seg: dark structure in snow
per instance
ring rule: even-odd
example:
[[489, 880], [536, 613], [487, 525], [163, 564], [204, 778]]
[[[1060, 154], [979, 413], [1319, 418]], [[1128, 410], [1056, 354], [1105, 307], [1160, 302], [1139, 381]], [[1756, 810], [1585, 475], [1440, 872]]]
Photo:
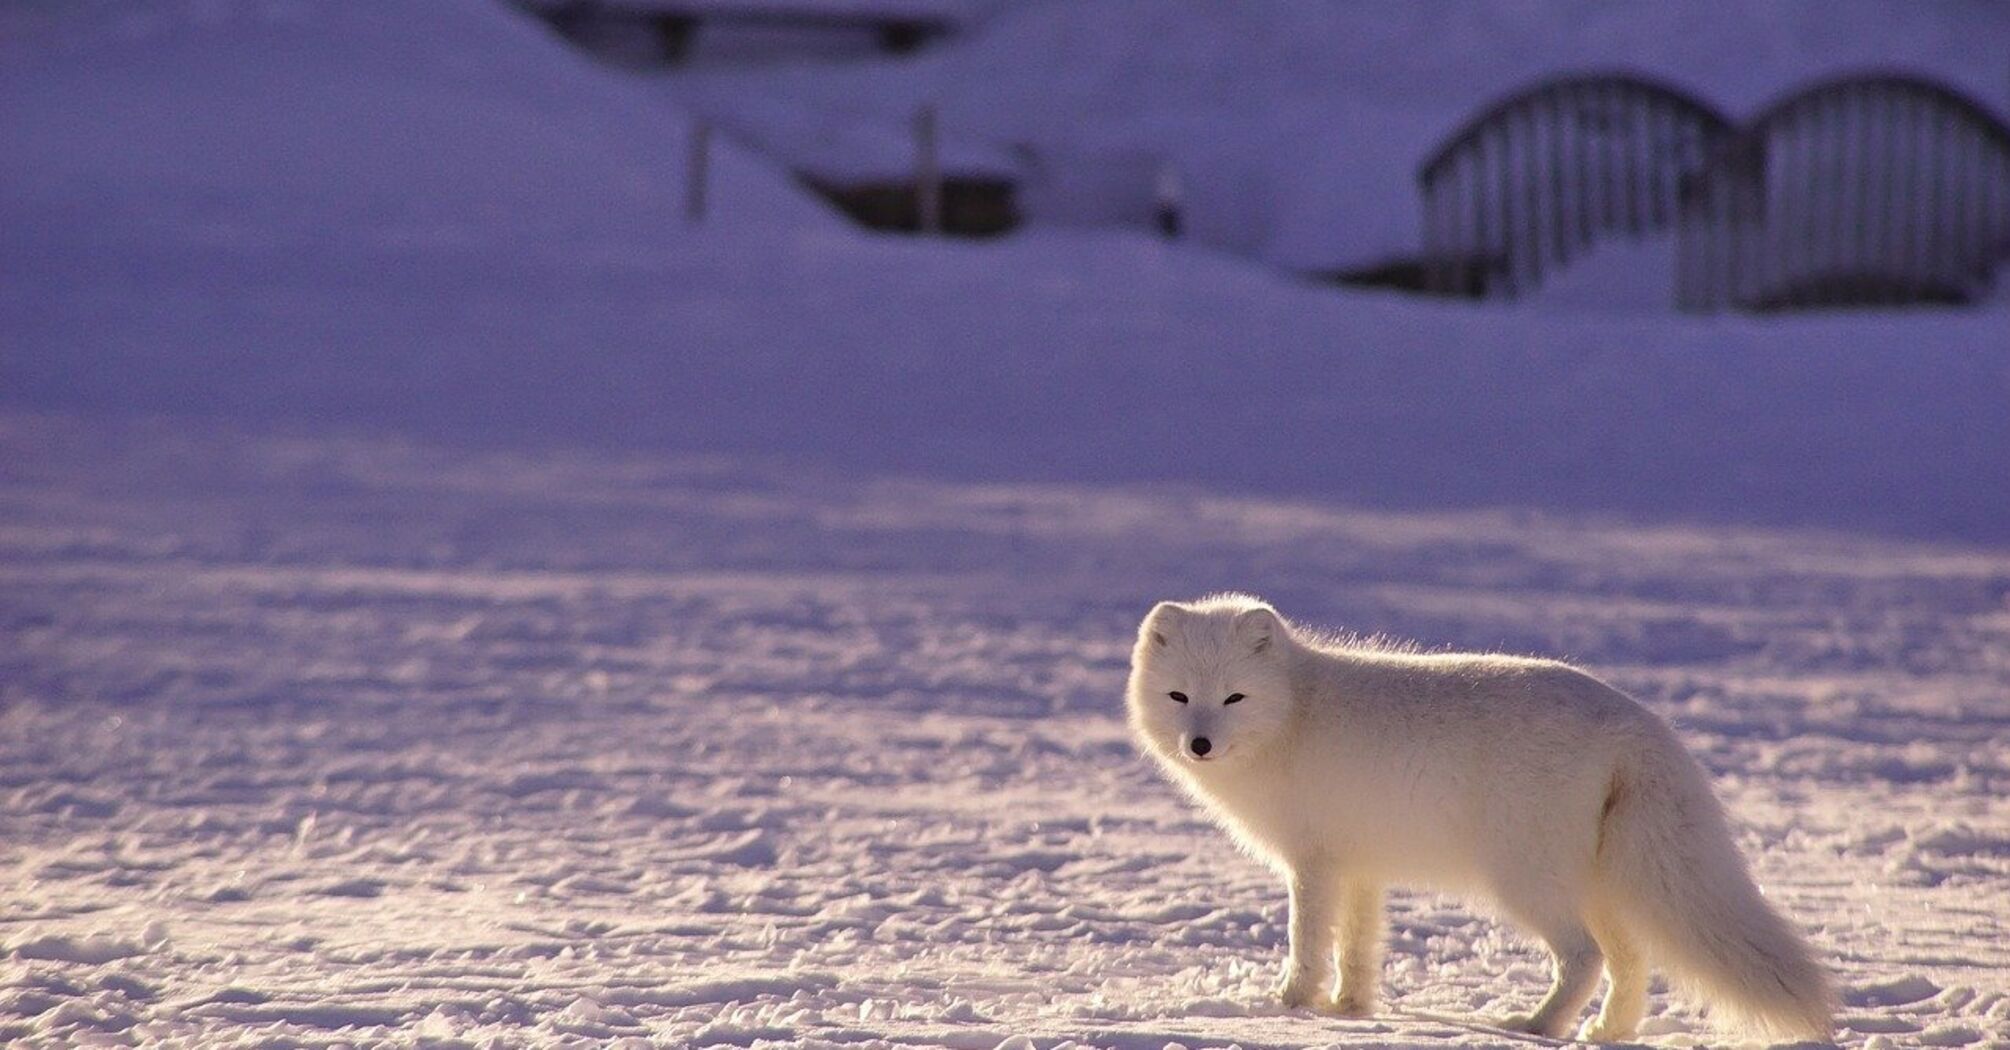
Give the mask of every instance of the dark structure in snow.
[[[1019, 225], [1020, 216], [1016, 201], [1016, 179], [1002, 173], [945, 173], [939, 182], [938, 232], [953, 235], [986, 237], [1007, 232]], [[800, 180], [864, 227], [897, 232], [923, 232], [926, 207], [919, 181], [910, 177], [853, 181], [803, 174]]]
[[1766, 108], [1719, 148], [1708, 166], [1684, 185], [1678, 244], [1677, 301], [1684, 308], [1770, 310], [1817, 306], [1969, 302], [1985, 290], [1997, 265], [2010, 251], [2010, 128], [1979, 103], [1944, 84], [1904, 73], [1864, 73], [1827, 80], [1796, 92]]
[[1418, 174], [1423, 204], [1423, 258], [1414, 273], [1426, 291], [1473, 296], [1521, 294], [1540, 282], [1545, 271], [1562, 267], [1601, 237], [1619, 230], [1636, 237], [1673, 221], [1681, 177], [1699, 167], [1730, 131], [1730, 123], [1715, 107], [1676, 87], [1627, 71], [1559, 77], [1520, 89], [1476, 114], [1449, 136], [1424, 162]]
[[590, 46], [597, 34], [609, 30], [642, 30], [654, 39], [658, 60], [671, 63], [682, 61], [690, 52], [693, 39], [705, 25], [871, 33], [881, 51], [904, 55], [958, 30], [957, 21], [933, 10], [890, 4], [855, 7], [789, 2], [733, 3], [720, 0], [525, 0], [525, 5], [570, 39]]
[[1632, 73], [1572, 74], [1518, 90], [1472, 117], [1426, 159], [1419, 171], [1424, 249], [1417, 260], [1356, 277], [1358, 282], [1404, 285], [1442, 294], [1512, 298], [1527, 292], [1602, 236], [1677, 227], [1676, 300], [1683, 308], [1765, 310], [1828, 306], [1971, 302], [1988, 286], [1993, 270], [2010, 252], [2010, 128], [1976, 101], [1939, 82], [1905, 73], [1873, 72], [1836, 77], [1797, 91], [1737, 127], [1706, 102], [1678, 88]]
[[800, 179], [862, 225], [881, 230], [985, 237], [1006, 232], [1019, 225], [1015, 175], [979, 166], [944, 169], [939, 115], [934, 105], [925, 104], [916, 110], [913, 120], [915, 154], [913, 170], [902, 177], [854, 173], [841, 176], [802, 171]]

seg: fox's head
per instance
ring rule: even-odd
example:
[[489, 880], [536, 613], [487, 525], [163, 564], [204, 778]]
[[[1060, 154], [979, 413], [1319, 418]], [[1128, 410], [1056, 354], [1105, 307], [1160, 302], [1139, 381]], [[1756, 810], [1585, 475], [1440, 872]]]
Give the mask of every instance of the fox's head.
[[1292, 717], [1289, 665], [1292, 642], [1288, 626], [1274, 610], [1259, 600], [1241, 595], [1222, 595], [1187, 604], [1163, 602], [1154, 607], [1140, 626], [1127, 691], [1130, 724], [1144, 745], [1161, 761], [1201, 776], [1208, 767], [1225, 768], [1264, 753], [1278, 739]]

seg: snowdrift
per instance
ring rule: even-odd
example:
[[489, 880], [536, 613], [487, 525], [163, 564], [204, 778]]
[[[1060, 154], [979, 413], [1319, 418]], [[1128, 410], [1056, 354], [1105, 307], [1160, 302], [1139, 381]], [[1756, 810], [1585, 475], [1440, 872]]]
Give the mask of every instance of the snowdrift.
[[[1432, 146], [1471, 113], [1526, 82], [1574, 69], [1630, 68], [1686, 85], [1737, 116], [1804, 81], [1862, 66], [1909, 68], [1936, 75], [2003, 110], [2010, 110], [2002, 54], [2010, 37], [2010, 9], [1984, 4], [1919, 4], [1893, 0], [1797, 0], [1757, 5], [1728, 0], [1681, 4], [1440, 0], [1239, 5], [1155, 0], [1107, 0], [1097, 3], [1028, 3], [1008, 7], [964, 41], [907, 63], [725, 71], [701, 69], [669, 79], [674, 90], [810, 163], [855, 168], [874, 128], [902, 129], [915, 104], [930, 99], [940, 104], [945, 134], [973, 143], [1019, 144], [1057, 164], [1085, 171], [1141, 151], [1166, 156], [1186, 175], [1191, 233], [1207, 244], [1303, 271], [1366, 266], [1413, 252], [1418, 234], [1414, 173]], [[880, 135], [886, 168], [904, 171], [909, 147], [900, 135]], [[1030, 166], [1025, 176], [1035, 183], [1055, 175]]]
[[2010, 539], [2010, 318], [2000, 309], [1754, 319], [1465, 307], [1287, 283], [1240, 262], [1122, 236], [1045, 234], [976, 247], [818, 235], [771, 240], [713, 232], [675, 253], [538, 253], [499, 260], [452, 252], [357, 252], [334, 262], [206, 247], [160, 247], [124, 260], [130, 277], [105, 275], [91, 252], [46, 256], [35, 276], [0, 291], [0, 318], [34, 353], [15, 356], [5, 399], [30, 405], [338, 421], [498, 438], [757, 453], [863, 471], [911, 471], [952, 477], [1187, 480], [1395, 505], [1532, 506], [1872, 528]]
[[[146, 0], [23, 7], [0, 17], [0, 137], [6, 143], [0, 209], [12, 238], [115, 239], [158, 233], [224, 242], [326, 244], [359, 240], [460, 244], [554, 238], [599, 241], [677, 236], [684, 183], [686, 117], [573, 55], [532, 21], [491, 0], [242, 3]], [[723, 220], [788, 225], [836, 222], [785, 180], [729, 146], [718, 150], [713, 208]]]
[[[984, 245], [862, 236], [812, 204], [773, 169], [721, 147], [713, 219], [693, 230], [677, 218], [680, 110], [634, 92], [487, 0], [425, 4], [156, 3], [13, 9], [0, 16], [0, 134], [9, 144], [0, 191], [0, 405], [97, 413], [195, 413], [300, 426], [368, 426], [470, 440], [731, 452], [818, 463], [841, 471], [1108, 482], [1179, 481], [1387, 505], [1568, 508], [1661, 518], [1737, 519], [2010, 540], [2010, 318], [2000, 303], [1976, 312], [1861, 313], [1774, 319], [1679, 317], [1640, 299], [1641, 285], [1578, 282], [1518, 308], [1410, 300], [1307, 285], [1228, 254], [1121, 233], [1042, 230]], [[1040, 19], [1081, 18], [1078, 50], [1127, 25], [1145, 42], [1131, 83], [1166, 86], [1181, 54], [1204, 95], [1212, 50], [1156, 7], [1055, 5], [1002, 21], [987, 37], [1033, 46]], [[1216, 120], [1197, 94], [1152, 100], [1130, 123], [1086, 109], [1082, 126], [1116, 150], [1158, 120]], [[1201, 17], [1230, 57], [1285, 46], [1284, 36], [1242, 40], [1267, 23], [1233, 10]], [[897, 106], [899, 77], [952, 69], [947, 57], [860, 74], [847, 91]], [[960, 107], [1032, 80], [964, 73]], [[1089, 69], [1092, 53], [1061, 47], [1032, 68]], [[1259, 222], [1262, 194], [1237, 197]], [[1426, 5], [1412, 23], [1449, 17]]]

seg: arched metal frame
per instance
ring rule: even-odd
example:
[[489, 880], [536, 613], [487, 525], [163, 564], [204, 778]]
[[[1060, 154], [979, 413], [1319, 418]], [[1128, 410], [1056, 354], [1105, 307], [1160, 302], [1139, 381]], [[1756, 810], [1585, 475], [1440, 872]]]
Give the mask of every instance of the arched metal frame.
[[1674, 221], [1682, 178], [1700, 166], [1732, 133], [1728, 120], [1711, 105], [1672, 85], [1636, 73], [1617, 71], [1554, 78], [1520, 89], [1472, 117], [1437, 148], [1418, 170], [1423, 206], [1425, 283], [1428, 290], [1446, 294], [1519, 296], [1609, 232], [1623, 231], [1636, 237]]
[[1809, 306], [1970, 300], [1986, 286], [1997, 263], [2010, 254], [2010, 128], [1978, 102], [1943, 83], [1901, 72], [1873, 71], [1839, 76], [1796, 91], [1765, 108], [1715, 151], [1706, 167], [1684, 179], [1678, 228], [1677, 303], [1687, 310], [1777, 309]]

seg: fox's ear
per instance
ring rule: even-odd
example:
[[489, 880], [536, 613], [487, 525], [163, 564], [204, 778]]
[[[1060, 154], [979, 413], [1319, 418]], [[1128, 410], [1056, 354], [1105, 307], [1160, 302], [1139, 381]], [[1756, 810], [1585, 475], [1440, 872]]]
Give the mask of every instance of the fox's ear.
[[1282, 621], [1272, 609], [1260, 606], [1238, 613], [1234, 622], [1234, 635], [1248, 652], [1256, 654], [1264, 653], [1270, 649], [1276, 636], [1283, 632]]
[[1162, 648], [1168, 646], [1168, 633], [1177, 623], [1185, 610], [1175, 602], [1158, 602], [1145, 618], [1141, 627], [1141, 636], [1149, 640], [1155, 645]]

